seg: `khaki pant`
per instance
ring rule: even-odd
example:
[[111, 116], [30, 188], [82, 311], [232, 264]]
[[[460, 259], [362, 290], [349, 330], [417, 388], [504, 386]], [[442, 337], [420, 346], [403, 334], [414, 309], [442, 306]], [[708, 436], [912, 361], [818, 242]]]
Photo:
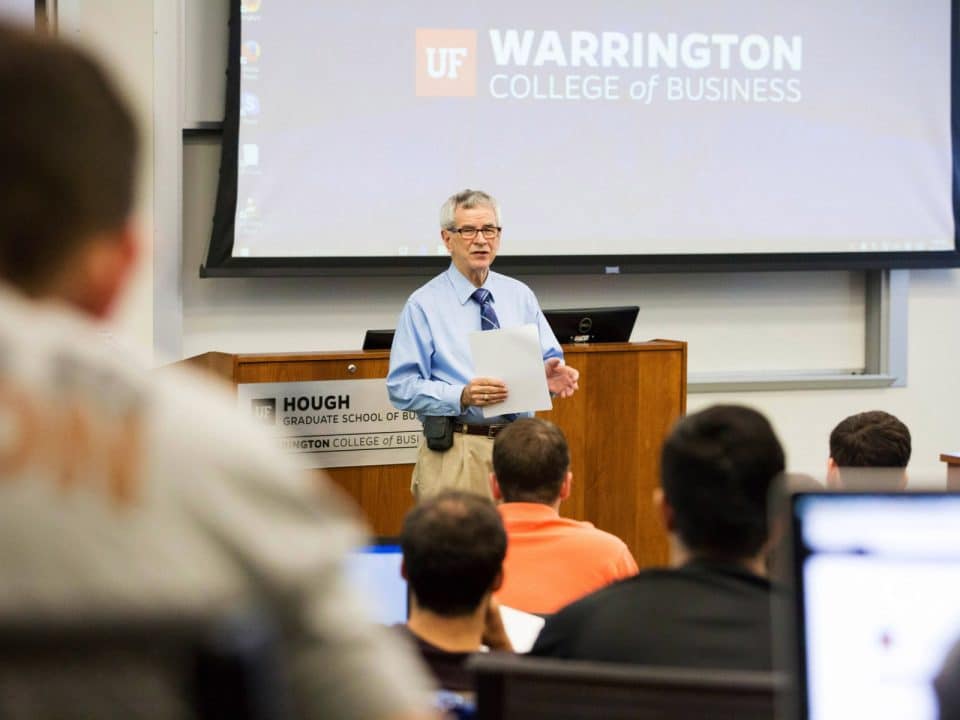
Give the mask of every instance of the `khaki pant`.
[[456, 489], [468, 491], [492, 498], [489, 481], [489, 476], [492, 471], [492, 459], [493, 439], [482, 436], [454, 433], [452, 447], [444, 452], [430, 450], [424, 441], [420, 447], [417, 461], [413, 471], [411, 491], [418, 501], [446, 489]]

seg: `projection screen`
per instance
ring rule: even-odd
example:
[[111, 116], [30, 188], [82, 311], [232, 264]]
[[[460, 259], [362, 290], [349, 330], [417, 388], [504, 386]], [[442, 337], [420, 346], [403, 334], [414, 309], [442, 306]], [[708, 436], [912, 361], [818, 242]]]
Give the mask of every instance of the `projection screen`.
[[641, 3], [604, 0], [581, 4], [490, 0], [480, 3], [346, 1], [234, 0], [220, 187], [213, 235], [204, 274], [390, 272], [435, 267], [446, 262], [436, 213], [446, 196], [466, 187], [485, 189], [501, 201], [503, 233], [498, 269], [627, 272], [634, 270], [832, 267], [921, 267], [957, 264], [952, 111], [955, 3], [945, 0], [809, 0], [658, 0]]

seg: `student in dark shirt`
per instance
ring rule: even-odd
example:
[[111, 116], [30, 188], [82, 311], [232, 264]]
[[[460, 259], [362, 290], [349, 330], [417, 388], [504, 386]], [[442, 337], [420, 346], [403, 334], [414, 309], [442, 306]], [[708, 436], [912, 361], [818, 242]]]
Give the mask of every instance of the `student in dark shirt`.
[[938, 704], [940, 720], [960, 720], [960, 640], [953, 645], [933, 682]]
[[912, 445], [910, 432], [906, 425], [896, 417], [883, 411], [876, 410], [858, 413], [845, 418], [832, 430], [829, 440], [830, 457], [827, 462], [827, 484], [830, 488], [852, 490], [903, 490], [907, 485], [908, 480], [906, 468], [911, 455]]
[[403, 558], [402, 572], [411, 589], [411, 614], [402, 631], [413, 639], [441, 688], [456, 691], [473, 690], [473, 681], [464, 667], [467, 658], [485, 644], [492, 650], [513, 651], [501, 621], [499, 608], [492, 596], [502, 583], [502, 566], [508, 541], [500, 517], [491, 500], [472, 493], [446, 490], [420, 503], [406, 515], [401, 535]]
[[784, 452], [769, 423], [760, 413], [742, 406], [716, 406], [681, 419], [664, 444], [661, 465], [661, 488], [656, 498], [671, 539], [671, 568], [647, 570], [618, 582], [564, 608], [548, 620], [530, 654], [542, 656], [651, 665], [767, 671], [772, 668], [770, 604], [773, 587], [765, 575], [765, 554], [768, 543], [767, 501], [771, 485], [784, 469]]

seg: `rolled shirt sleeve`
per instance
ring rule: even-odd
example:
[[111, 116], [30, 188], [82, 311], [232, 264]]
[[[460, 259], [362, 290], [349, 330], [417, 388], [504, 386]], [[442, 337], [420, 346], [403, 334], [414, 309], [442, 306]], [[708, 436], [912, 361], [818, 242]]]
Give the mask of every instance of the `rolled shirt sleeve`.
[[460, 398], [465, 384], [432, 378], [432, 357], [434, 353], [434, 343], [426, 313], [419, 303], [412, 299], [406, 303], [399, 319], [391, 351], [390, 370], [386, 381], [391, 403], [400, 410], [411, 410], [420, 415], [435, 415], [456, 416], [461, 414]]

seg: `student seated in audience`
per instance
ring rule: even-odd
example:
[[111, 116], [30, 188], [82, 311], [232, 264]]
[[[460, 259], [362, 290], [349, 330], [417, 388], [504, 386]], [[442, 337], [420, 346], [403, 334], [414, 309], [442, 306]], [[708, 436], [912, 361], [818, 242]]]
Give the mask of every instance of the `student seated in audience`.
[[906, 469], [911, 453], [911, 436], [908, 428], [896, 417], [883, 411], [868, 411], [849, 416], [839, 423], [831, 432], [829, 442], [830, 455], [827, 465], [827, 485], [836, 489], [897, 490], [905, 488], [907, 483]]
[[956, 642], [949, 651], [933, 681], [934, 690], [937, 698], [939, 713], [939, 720], [960, 720], [960, 642]]
[[474, 493], [445, 489], [417, 505], [406, 515], [401, 535], [403, 557], [402, 572], [410, 587], [410, 614], [407, 624], [399, 628], [413, 639], [441, 688], [456, 691], [472, 691], [474, 682], [465, 668], [466, 660], [484, 644], [492, 650], [513, 651], [503, 626], [498, 605], [492, 596], [502, 582], [502, 565], [508, 541], [501, 521], [492, 501]]
[[[362, 614], [341, 569], [345, 551], [363, 538], [344, 504], [328, 484], [304, 475], [237, 411], [235, 400], [194, 377], [159, 376], [106, 342], [97, 321], [107, 316], [134, 268], [138, 252], [137, 224], [131, 217], [137, 171], [138, 132], [133, 115], [101, 67], [84, 52], [68, 44], [0, 24], [0, 374], [0, 579], [0, 625], [39, 632], [103, 627], [105, 634], [152, 622], [217, 623], [255, 605], [276, 625], [295, 716], [306, 718], [367, 718], [425, 717], [430, 683], [414, 652]], [[40, 676], [5, 677], [0, 717], [138, 717], [159, 712], [150, 701], [169, 687], [150, 651], [108, 672], [90, 671], [66, 651], [62, 662]], [[172, 674], [189, 676], [187, 663]]]
[[681, 419], [666, 439], [661, 458], [661, 488], [656, 498], [671, 539], [671, 568], [645, 570], [588, 596], [550, 616], [533, 649], [532, 655], [652, 665], [766, 671], [771, 670], [771, 599], [773, 587], [765, 575], [765, 557], [768, 541], [767, 503], [769, 490], [784, 468], [784, 452], [768, 421], [755, 410], [739, 406], [715, 406]]
[[564, 435], [553, 423], [537, 418], [524, 418], [516, 421], [499, 433], [494, 443], [491, 482], [493, 498], [504, 501], [498, 506], [507, 533], [508, 545], [504, 568], [504, 581], [496, 597], [504, 605], [539, 614], [549, 614], [583, 596], [612, 582], [635, 574], [638, 568], [625, 543], [614, 535], [595, 528], [592, 524], [559, 516], [560, 503], [570, 495], [572, 479], [568, 447]]

